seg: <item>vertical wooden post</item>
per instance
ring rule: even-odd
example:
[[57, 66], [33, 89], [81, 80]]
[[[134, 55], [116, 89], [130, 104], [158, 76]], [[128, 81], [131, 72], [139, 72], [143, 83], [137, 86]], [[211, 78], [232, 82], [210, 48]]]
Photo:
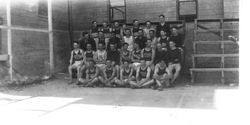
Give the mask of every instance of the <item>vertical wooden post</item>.
[[7, 27], [8, 25], [7, 32], [7, 43], [8, 47], [9, 63], [9, 70], [10, 80], [13, 80], [13, 69], [12, 54], [12, 39], [11, 24], [11, 0], [7, 0], [6, 3], [7, 1], [6, 11], [7, 9], [6, 13], [7, 11]]
[[50, 63], [50, 75], [53, 75], [54, 73], [54, 55], [53, 40], [53, 27], [52, 23], [53, 25], [52, 12], [52, 0], [48, 0], [48, 25], [49, 41], [49, 47]]

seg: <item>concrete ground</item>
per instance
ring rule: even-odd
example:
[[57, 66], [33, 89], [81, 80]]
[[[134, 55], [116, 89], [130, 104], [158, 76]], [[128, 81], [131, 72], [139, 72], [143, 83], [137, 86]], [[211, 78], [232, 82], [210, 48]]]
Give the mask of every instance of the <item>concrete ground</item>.
[[[218, 120], [224, 123], [223, 119], [227, 119], [233, 115], [227, 116], [225, 112], [221, 113], [218, 111], [226, 111], [227, 113], [228, 103], [232, 98], [236, 99], [237, 88], [222, 86], [179, 86], [161, 91], [149, 89], [110, 88], [80, 88], [74, 85], [68, 85], [66, 79], [56, 79], [44, 84], [31, 86], [17, 90], [2, 89], [0, 92], [0, 122], [6, 122], [9, 124], [59, 124], [82, 124], [86, 123], [93, 124], [118, 124], [115, 120], [120, 120], [119, 124], [134, 124], [132, 123], [143, 124], [162, 124], [170, 122], [172, 124], [211, 124], [215, 121]], [[230, 100], [226, 100], [229, 96]], [[229, 124], [235, 122], [227, 122]], [[208, 122], [204, 122], [205, 119]]]

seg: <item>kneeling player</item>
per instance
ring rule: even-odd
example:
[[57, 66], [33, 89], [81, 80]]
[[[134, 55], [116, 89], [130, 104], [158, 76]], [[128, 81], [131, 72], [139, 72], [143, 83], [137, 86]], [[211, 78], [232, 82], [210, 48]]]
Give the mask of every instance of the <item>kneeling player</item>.
[[138, 68], [136, 72], [136, 81], [131, 81], [130, 84], [132, 88], [137, 88], [148, 87], [154, 83], [154, 80], [152, 79], [150, 79], [150, 75], [151, 71], [150, 67], [147, 64], [146, 66], [146, 62], [144, 58], [142, 59], [141, 60], [141, 64]]
[[99, 80], [98, 76], [99, 72], [99, 70], [97, 66], [96, 66], [94, 61], [92, 60], [90, 61], [89, 62], [89, 66], [86, 71], [86, 79], [84, 79], [80, 78], [79, 81], [82, 85], [83, 86], [89, 87], [93, 87], [96, 86]]
[[160, 61], [155, 67], [155, 69], [154, 76], [153, 76], [155, 80], [156, 84], [156, 85], [160, 91], [164, 89], [163, 88], [164, 86], [168, 87], [169, 85], [170, 71], [169, 71], [167, 66], [164, 60], [160, 60]]
[[126, 86], [130, 85], [131, 80], [132, 80], [135, 78], [131, 75], [133, 75], [133, 68], [130, 66], [128, 61], [126, 59], [123, 64], [123, 68], [121, 68], [120, 73], [120, 79], [115, 81], [117, 82], [116, 83], [120, 86]]
[[114, 83], [116, 79], [116, 70], [114, 66], [112, 64], [111, 60], [107, 60], [106, 63], [107, 66], [103, 69], [103, 73], [101, 78], [100, 76], [100, 82], [101, 80], [102, 84], [108, 87], [112, 87], [110, 86], [114, 85]]

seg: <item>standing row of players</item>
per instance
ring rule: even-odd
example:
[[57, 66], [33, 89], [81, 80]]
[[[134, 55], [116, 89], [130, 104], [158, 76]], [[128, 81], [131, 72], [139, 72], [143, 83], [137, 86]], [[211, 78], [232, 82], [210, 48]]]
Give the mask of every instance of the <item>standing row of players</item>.
[[72, 50], [71, 55], [69, 70], [69, 74], [71, 79], [71, 84], [73, 81], [72, 74], [72, 70], [77, 70], [77, 84], [81, 86], [128, 86], [132, 88], [150, 87], [157, 88], [161, 90], [165, 87], [169, 87], [174, 86], [174, 83], [179, 74], [181, 67], [180, 60], [181, 62], [182, 50], [179, 48], [177, 48], [175, 42], [171, 41], [169, 43], [169, 49], [163, 49], [162, 43], [158, 42], [155, 48], [152, 47], [152, 43], [151, 39], [148, 39], [145, 48], [141, 49], [140, 48], [138, 43], [134, 43], [133, 46], [132, 51], [129, 50], [129, 43], [123, 43], [121, 49], [117, 49], [116, 44], [112, 43], [109, 45], [110, 49], [105, 51], [105, 47], [104, 43], [99, 43], [97, 51], [92, 50], [92, 44], [87, 42], [86, 51], [81, 50], [78, 42], [74, 42], [74, 50]]

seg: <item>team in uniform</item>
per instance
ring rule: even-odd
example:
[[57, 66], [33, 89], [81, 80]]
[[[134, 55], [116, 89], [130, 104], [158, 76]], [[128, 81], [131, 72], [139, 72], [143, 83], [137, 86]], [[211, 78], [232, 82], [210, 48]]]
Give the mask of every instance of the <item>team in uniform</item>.
[[110, 26], [107, 22], [104, 22], [101, 27], [98, 27], [96, 21], [91, 22], [93, 23], [88, 36], [87, 33], [83, 33], [84, 39], [74, 42], [73, 46], [74, 48], [71, 53], [69, 69], [69, 73], [71, 81], [70, 83], [74, 83], [73, 78], [75, 70], [76, 81], [77, 85], [87, 87], [129, 87], [134, 89], [139, 88], [151, 88], [161, 90], [167, 87], [173, 87], [177, 78], [178, 78], [181, 68], [181, 63], [183, 52], [183, 44], [179, 33], [176, 26], [171, 28], [165, 20], [164, 14], [159, 16], [160, 21], [156, 28], [152, 26], [150, 21], [146, 21], [146, 26], [143, 30], [138, 20], [133, 20], [133, 25], [131, 29], [125, 24], [123, 24], [122, 28], [118, 22], [114, 22], [114, 26]]

